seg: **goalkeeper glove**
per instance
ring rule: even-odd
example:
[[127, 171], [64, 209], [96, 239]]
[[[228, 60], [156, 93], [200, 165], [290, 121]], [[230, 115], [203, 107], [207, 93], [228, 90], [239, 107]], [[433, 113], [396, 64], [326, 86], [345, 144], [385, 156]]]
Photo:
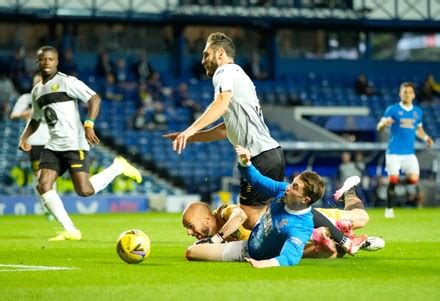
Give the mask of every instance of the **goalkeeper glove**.
[[223, 237], [222, 233], [216, 233], [215, 235], [211, 237], [203, 238], [197, 241], [196, 244], [202, 244], [207, 243], [211, 244], [216, 243], [224, 243], [225, 241]]

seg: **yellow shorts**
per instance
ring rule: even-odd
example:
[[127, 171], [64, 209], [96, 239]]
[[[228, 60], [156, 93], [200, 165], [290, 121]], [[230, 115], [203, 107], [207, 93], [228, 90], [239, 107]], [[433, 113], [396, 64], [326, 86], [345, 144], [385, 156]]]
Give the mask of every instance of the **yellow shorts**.
[[342, 217], [341, 210], [337, 209], [330, 209], [320, 208], [316, 208], [317, 212], [318, 211], [327, 217], [334, 220], [335, 221], [341, 220]]

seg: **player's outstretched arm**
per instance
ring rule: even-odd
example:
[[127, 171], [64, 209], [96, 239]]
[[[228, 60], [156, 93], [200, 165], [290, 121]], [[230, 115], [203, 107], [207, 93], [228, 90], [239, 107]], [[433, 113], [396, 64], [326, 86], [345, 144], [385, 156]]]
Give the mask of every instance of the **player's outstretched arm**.
[[173, 149], [178, 155], [185, 149], [188, 139], [204, 128], [218, 120], [227, 110], [232, 97], [232, 93], [228, 91], [219, 94], [216, 98], [208, 107], [205, 111], [192, 125], [175, 137], [173, 141]]
[[[192, 136], [188, 138], [187, 143], [194, 142], [211, 142], [226, 139], [227, 137], [225, 124], [221, 123], [209, 129], [197, 132]], [[173, 141], [175, 140], [178, 135], [182, 133], [183, 132], [174, 132], [172, 133], [164, 134], [162, 137], [169, 139]]]

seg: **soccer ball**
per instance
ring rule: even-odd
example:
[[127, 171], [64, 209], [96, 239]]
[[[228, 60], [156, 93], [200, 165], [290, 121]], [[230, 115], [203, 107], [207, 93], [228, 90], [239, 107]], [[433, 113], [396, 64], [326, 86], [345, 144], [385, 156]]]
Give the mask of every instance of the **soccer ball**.
[[140, 230], [133, 229], [125, 231], [119, 235], [117, 242], [116, 250], [120, 258], [124, 261], [130, 264], [136, 264], [142, 262], [146, 258], [147, 258], [150, 252], [150, 239], [145, 233]]

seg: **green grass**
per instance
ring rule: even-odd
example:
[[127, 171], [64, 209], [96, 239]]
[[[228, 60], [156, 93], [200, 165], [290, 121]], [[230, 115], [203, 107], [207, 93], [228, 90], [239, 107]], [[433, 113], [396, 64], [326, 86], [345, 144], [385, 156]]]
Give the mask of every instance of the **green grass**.
[[[304, 259], [299, 266], [287, 268], [254, 269], [247, 263], [221, 263], [187, 262], [184, 257], [185, 248], [193, 242], [180, 224], [180, 216], [176, 214], [152, 213], [134, 214], [74, 215], [73, 219], [84, 235], [82, 241], [47, 242], [59, 228], [56, 222], [47, 222], [42, 216], [0, 216], [0, 264], [13, 264], [41, 266], [73, 267], [77, 270], [41, 271], [14, 271], [10, 268], [0, 267], [0, 300], [225, 300], [434, 300], [440, 300], [440, 209], [406, 210], [396, 210], [397, 219], [385, 221], [382, 210], [370, 210], [370, 224], [361, 232], [385, 238], [386, 248], [377, 252], [363, 252], [353, 257], [331, 260]], [[121, 232], [131, 228], [139, 228], [148, 234], [152, 242], [152, 250], [148, 259], [139, 265], [130, 265], [121, 261], [115, 251], [115, 240]]]

